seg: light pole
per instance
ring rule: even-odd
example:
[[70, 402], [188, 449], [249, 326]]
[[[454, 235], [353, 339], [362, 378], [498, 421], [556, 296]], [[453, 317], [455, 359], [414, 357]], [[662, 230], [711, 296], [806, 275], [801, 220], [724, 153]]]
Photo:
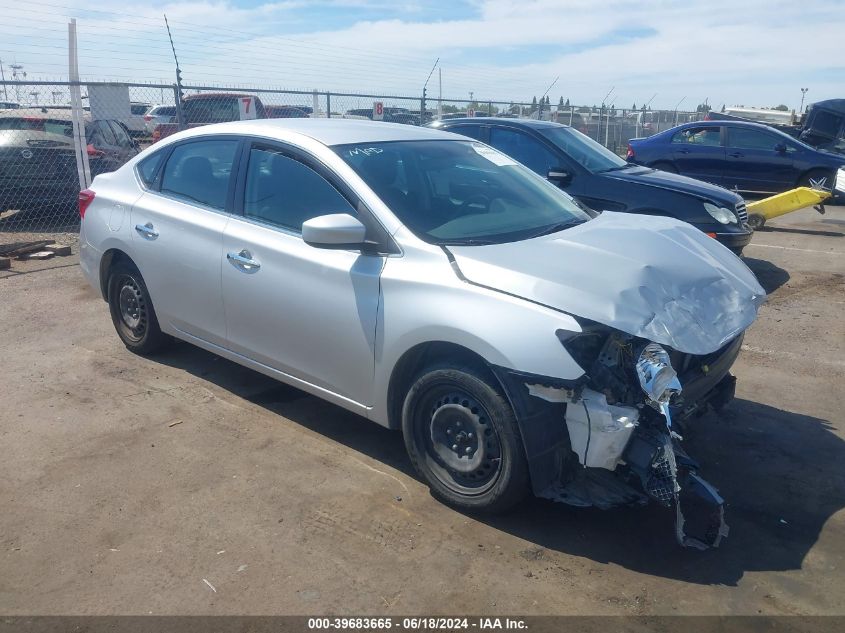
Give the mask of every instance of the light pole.
[[802, 97], [801, 98], [801, 104], [799, 110], [799, 114], [803, 113], [803, 105], [805, 97], [805, 95], [808, 90], [808, 88], [801, 88]]
[[678, 109], [681, 104], [686, 99], [685, 95], [676, 105], [674, 109], [674, 125], [678, 125]]

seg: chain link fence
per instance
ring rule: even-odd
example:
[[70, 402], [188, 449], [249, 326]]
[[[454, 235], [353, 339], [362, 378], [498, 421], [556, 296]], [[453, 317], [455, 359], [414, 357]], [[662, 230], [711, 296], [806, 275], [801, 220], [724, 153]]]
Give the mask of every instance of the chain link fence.
[[[77, 194], [99, 174], [115, 170], [142, 150], [179, 130], [218, 122], [262, 118], [334, 118], [378, 120], [409, 125], [424, 125], [434, 120], [470, 116], [480, 117], [497, 116], [550, 120], [569, 125], [623, 156], [629, 138], [650, 135], [677, 124], [701, 118], [701, 113], [621, 109], [489, 100], [424, 99], [420, 97], [212, 86], [181, 86], [167, 84], [36, 82], [0, 81], [0, 244], [44, 237], [69, 241], [78, 230]], [[78, 86], [81, 99], [76, 110], [72, 107], [73, 89]]]

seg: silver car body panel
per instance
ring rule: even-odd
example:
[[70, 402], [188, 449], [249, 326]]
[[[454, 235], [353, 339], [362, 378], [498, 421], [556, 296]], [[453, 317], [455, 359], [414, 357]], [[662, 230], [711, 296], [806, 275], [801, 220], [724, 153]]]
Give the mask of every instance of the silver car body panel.
[[[98, 176], [91, 188], [98, 194], [87, 210], [80, 233], [82, 270], [90, 282], [101, 291], [100, 262], [109, 249], [122, 250], [137, 264], [145, 279], [164, 331], [364, 415], [385, 426], [397, 423], [389, 417], [388, 392], [393, 367], [414, 346], [437, 341], [463, 346], [497, 367], [555, 379], [574, 380], [585, 373], [561, 344], [556, 332], [581, 332], [574, 315], [590, 318], [692, 352], [714, 349], [729, 332], [749, 325], [763, 293], [743, 263], [722, 246], [677, 220], [651, 220], [657, 233], [636, 230], [623, 218], [609, 213], [582, 225], [545, 238], [493, 247], [453, 247], [455, 263], [444, 249], [416, 238], [329, 145], [404, 140], [466, 138], [440, 131], [398, 124], [326, 119], [279, 119], [210, 125], [177, 133], [147, 149], [115, 173]], [[151, 153], [188, 138], [221, 135], [252, 136], [287, 144], [310, 154], [353, 190], [397, 243], [399, 254], [380, 256], [312, 248], [298, 234], [267, 227], [233, 215], [189, 205], [143, 189], [133, 167]], [[226, 256], [244, 250], [261, 264], [258, 271], [239, 270]], [[112, 208], [119, 203], [127, 215], [117, 231], [111, 229]], [[703, 332], [719, 313], [727, 318], [715, 335]], [[134, 229], [149, 222], [159, 235], [151, 240]], [[656, 283], [661, 292], [649, 297], [647, 289]], [[729, 303], [717, 295], [720, 289], [730, 292]], [[693, 256], [680, 254], [685, 246], [694, 250]], [[678, 335], [671, 318], [679, 319]], [[740, 316], [727, 313], [734, 306]]]
[[470, 281], [552, 307], [691, 354], [706, 354], [714, 352], [747, 328], [756, 319], [757, 309], [766, 299], [765, 292], [747, 266], [726, 248], [687, 223], [671, 218], [605, 212], [591, 221], [558, 233], [521, 242], [475, 247], [450, 247], [461, 273]]

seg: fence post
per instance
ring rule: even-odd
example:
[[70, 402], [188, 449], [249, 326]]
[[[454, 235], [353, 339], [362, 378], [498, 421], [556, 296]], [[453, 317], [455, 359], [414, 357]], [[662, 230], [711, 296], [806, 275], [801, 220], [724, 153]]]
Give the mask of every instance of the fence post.
[[327, 118], [331, 118], [331, 99], [330, 94], [332, 93], [327, 92], [326, 95], [326, 102]]
[[182, 105], [180, 91], [178, 84], [173, 84], [174, 98], [176, 113], [176, 119], [177, 127], [180, 131], [184, 129], [184, 121], [182, 109]]

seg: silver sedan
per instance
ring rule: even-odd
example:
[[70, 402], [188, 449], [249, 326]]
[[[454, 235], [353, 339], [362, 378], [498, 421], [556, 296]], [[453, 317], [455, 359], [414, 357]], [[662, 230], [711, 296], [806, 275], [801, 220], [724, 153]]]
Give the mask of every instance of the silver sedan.
[[179, 133], [145, 151], [116, 172], [99, 176], [80, 196], [82, 270], [108, 303], [117, 333], [129, 350], [144, 355], [159, 352], [177, 338], [280, 380], [403, 433], [409, 457], [436, 497], [467, 511], [502, 511], [529, 493], [580, 506], [608, 507], [650, 501], [676, 508], [678, 542], [697, 547], [715, 546], [726, 532], [721, 499], [680, 447], [680, 430], [687, 417], [731, 400], [735, 381], [728, 372], [766, 294], [746, 266], [727, 249], [689, 225], [674, 219], [587, 211], [546, 180], [486, 145], [443, 131], [367, 121], [292, 119], [214, 124]]

